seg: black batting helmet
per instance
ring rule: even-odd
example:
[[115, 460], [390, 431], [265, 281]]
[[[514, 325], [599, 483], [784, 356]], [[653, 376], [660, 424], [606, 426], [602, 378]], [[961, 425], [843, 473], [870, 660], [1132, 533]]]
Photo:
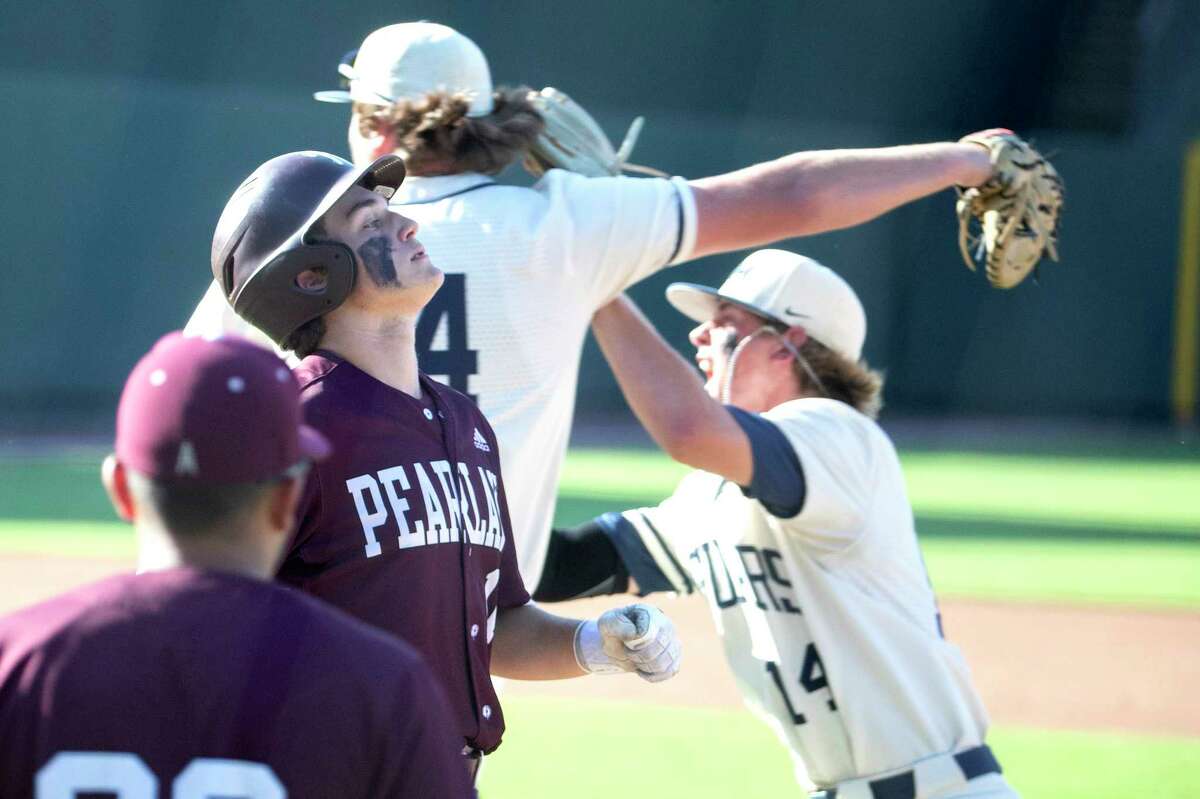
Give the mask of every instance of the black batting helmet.
[[[210, 253], [213, 276], [236, 312], [279, 343], [301, 326], [341, 305], [353, 289], [356, 271], [353, 253], [343, 243], [308, 240], [311, 228], [348, 190], [357, 185], [390, 196], [406, 177], [402, 158], [388, 154], [361, 170], [343, 159], [326, 153], [307, 151], [285, 154], [265, 162], [241, 184], [228, 201], [217, 224]], [[324, 266], [328, 276], [324, 288], [309, 291], [297, 285], [296, 279], [303, 271]]]

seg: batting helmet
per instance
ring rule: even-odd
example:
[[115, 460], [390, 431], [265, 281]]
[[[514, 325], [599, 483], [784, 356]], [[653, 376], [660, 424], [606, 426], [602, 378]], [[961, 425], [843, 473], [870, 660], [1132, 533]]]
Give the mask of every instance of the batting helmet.
[[[213, 276], [236, 312], [280, 344], [303, 324], [333, 310], [344, 302], [354, 287], [356, 271], [353, 253], [342, 243], [310, 240], [310, 232], [317, 221], [354, 185], [376, 191], [389, 198], [406, 177], [402, 159], [393, 155], [384, 156], [362, 170], [345, 160], [326, 153], [307, 151], [285, 154], [265, 162], [241, 184], [228, 201], [215, 229], [211, 253]], [[303, 271], [324, 266], [328, 277], [322, 289], [308, 289], [297, 286], [297, 278]]]

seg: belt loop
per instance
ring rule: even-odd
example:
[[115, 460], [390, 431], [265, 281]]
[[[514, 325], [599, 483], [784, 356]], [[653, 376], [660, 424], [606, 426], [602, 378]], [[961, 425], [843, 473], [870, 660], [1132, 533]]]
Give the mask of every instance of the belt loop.
[[915, 775], [912, 769], [886, 778], [874, 780], [869, 783], [872, 799], [916, 799], [916, 782]]
[[989, 746], [985, 744], [956, 754], [954, 758], [967, 780], [989, 773], [1002, 773], [1002, 769]]

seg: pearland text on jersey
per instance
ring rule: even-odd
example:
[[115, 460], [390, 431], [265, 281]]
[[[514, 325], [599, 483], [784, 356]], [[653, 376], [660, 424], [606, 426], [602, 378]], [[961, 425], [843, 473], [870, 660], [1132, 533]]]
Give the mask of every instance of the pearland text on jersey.
[[501, 514], [497, 475], [485, 466], [474, 466], [475, 473], [467, 463], [458, 462], [455, 469], [447, 459], [393, 466], [346, 480], [346, 487], [353, 498], [365, 538], [365, 553], [368, 558], [379, 555], [391, 539], [401, 549], [461, 542], [464, 528], [471, 544], [503, 550], [505, 538]]

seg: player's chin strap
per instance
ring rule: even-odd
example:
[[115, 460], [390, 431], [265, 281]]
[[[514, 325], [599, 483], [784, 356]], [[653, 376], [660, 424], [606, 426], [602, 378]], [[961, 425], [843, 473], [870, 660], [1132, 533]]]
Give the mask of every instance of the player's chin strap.
[[751, 334], [734, 343], [731, 339], [726, 346], [733, 344], [720, 393], [722, 403], [730, 405], [730, 396], [733, 377], [737, 361], [745, 347], [755, 338], [764, 333], [775, 336], [784, 347], [791, 353], [822, 396], [828, 397], [829, 393], [822, 382], [808, 362], [788, 338], [772, 325], [764, 324]]

